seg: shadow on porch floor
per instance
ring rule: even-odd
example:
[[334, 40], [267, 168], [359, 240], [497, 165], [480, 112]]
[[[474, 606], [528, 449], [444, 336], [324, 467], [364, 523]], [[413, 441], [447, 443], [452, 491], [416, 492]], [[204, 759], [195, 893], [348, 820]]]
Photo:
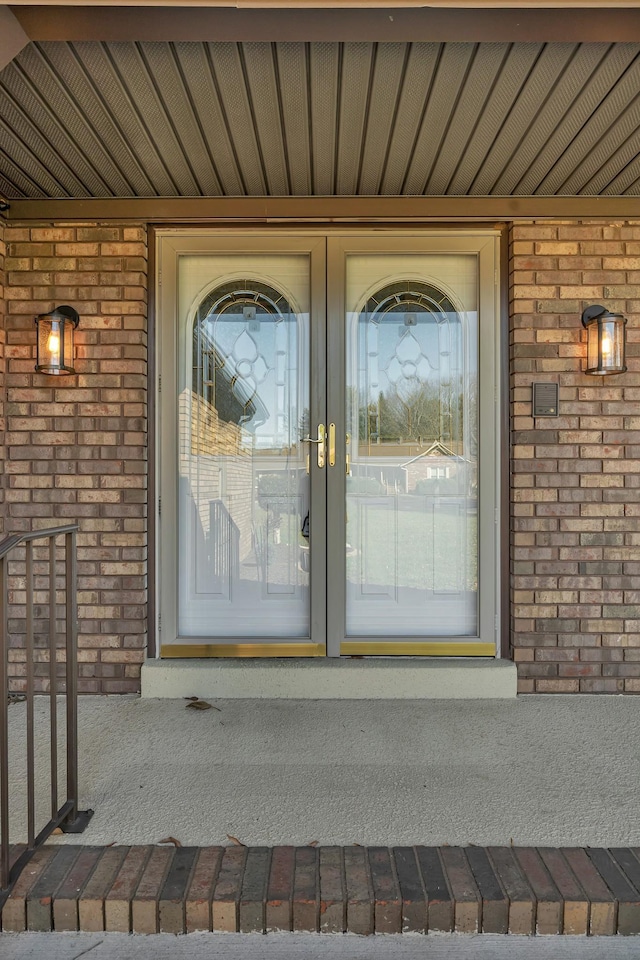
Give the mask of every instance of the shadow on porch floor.
[[[84, 697], [79, 702], [79, 757], [81, 806], [93, 807], [95, 815], [81, 841], [89, 845], [155, 843], [170, 835], [190, 845], [228, 844], [231, 836], [249, 845], [305, 844], [309, 843], [382, 845], [429, 844], [640, 846], [640, 699], [631, 697], [526, 697], [517, 700], [473, 701], [298, 701], [238, 700], [214, 701], [215, 710], [186, 710], [186, 700], [141, 700], [129, 697]], [[12, 779], [11, 840], [22, 841], [25, 833], [23, 765], [25, 704], [11, 705]], [[37, 764], [48, 765], [48, 705], [44, 697], [36, 702]], [[41, 811], [46, 820], [48, 799], [46, 777], [42, 777]], [[79, 842], [77, 837], [55, 837], [55, 843]]]

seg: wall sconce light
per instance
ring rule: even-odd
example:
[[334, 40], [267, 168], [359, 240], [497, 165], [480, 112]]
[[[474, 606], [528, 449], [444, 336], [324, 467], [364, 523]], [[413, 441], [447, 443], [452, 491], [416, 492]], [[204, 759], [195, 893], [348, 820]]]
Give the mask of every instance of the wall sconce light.
[[46, 314], [35, 317], [36, 331], [37, 353], [35, 371], [41, 373], [52, 375], [69, 374], [76, 373], [73, 366], [74, 358], [74, 333], [79, 324], [79, 316], [76, 310], [70, 306], [63, 305]]
[[621, 314], [612, 314], [603, 305], [593, 305], [586, 308], [582, 314], [582, 322], [587, 331], [587, 361], [585, 370], [586, 374], [603, 375], [621, 373], [626, 372], [625, 357], [625, 327], [628, 320]]

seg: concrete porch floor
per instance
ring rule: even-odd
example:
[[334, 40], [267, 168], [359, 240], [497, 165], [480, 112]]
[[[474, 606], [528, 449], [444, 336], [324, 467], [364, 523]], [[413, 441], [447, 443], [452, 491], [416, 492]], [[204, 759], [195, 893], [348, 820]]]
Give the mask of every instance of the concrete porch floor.
[[[186, 700], [144, 700], [128, 697], [84, 697], [79, 704], [81, 806], [91, 806], [96, 813], [81, 841], [85, 844], [153, 844], [170, 835], [189, 845], [228, 844], [230, 835], [249, 845], [305, 844], [309, 843], [383, 845], [440, 844], [600, 846], [640, 846], [640, 699], [632, 697], [526, 697], [515, 700], [453, 701], [354, 701], [212, 700], [217, 708], [202, 712], [186, 709]], [[11, 840], [25, 840], [24, 782], [23, 771], [25, 703], [9, 707], [12, 748]], [[48, 703], [41, 697], [36, 703], [37, 762], [48, 769]], [[43, 778], [39, 791], [41, 820], [47, 817], [48, 787]], [[80, 837], [53, 837], [55, 843], [79, 843]]]

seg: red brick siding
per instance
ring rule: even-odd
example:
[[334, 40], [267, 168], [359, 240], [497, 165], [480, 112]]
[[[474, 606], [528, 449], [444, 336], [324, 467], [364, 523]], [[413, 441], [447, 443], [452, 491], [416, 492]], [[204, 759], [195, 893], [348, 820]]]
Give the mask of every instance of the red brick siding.
[[[145, 226], [136, 224], [59, 223], [6, 226], [7, 435], [5, 530], [15, 532], [75, 521], [80, 524], [78, 579], [80, 643], [80, 689], [84, 692], [136, 692], [146, 644], [147, 341], [146, 318], [147, 282], [147, 247]], [[35, 374], [35, 315], [63, 303], [74, 305], [81, 317], [77, 337], [76, 375], [57, 378]], [[20, 646], [25, 597], [19, 576], [10, 578], [11, 671], [18, 689], [24, 672], [24, 654]], [[36, 668], [40, 688], [46, 688], [47, 655], [41, 650]]]
[[5, 387], [5, 256], [6, 252], [5, 237], [5, 223], [3, 218], [0, 214], [0, 534], [4, 533], [4, 484], [5, 472], [4, 468], [5, 446], [3, 439], [5, 430], [4, 411]]
[[[640, 692], [640, 562], [638, 522], [640, 511], [640, 362], [640, 223], [546, 223], [514, 223], [510, 239], [512, 450], [512, 641], [522, 692]], [[136, 692], [146, 643], [146, 360], [147, 233], [141, 224], [6, 225], [7, 422], [4, 519], [7, 533], [77, 519], [80, 524], [79, 606], [81, 635], [81, 689], [86, 692]], [[603, 380], [583, 375], [584, 341], [579, 315], [586, 304], [599, 301], [628, 315], [628, 374]], [[34, 314], [67, 301], [80, 312], [77, 376], [56, 380], [34, 374]], [[560, 383], [561, 415], [557, 420], [531, 420], [531, 382], [540, 379]], [[11, 670], [18, 688], [24, 673], [24, 655], [20, 648], [22, 584], [16, 576], [13, 587]], [[4, 329], [0, 292], [0, 414], [1, 418]], [[41, 688], [46, 688], [46, 654], [41, 650], [37, 669]], [[2, 284], [2, 232], [0, 224], [0, 289]]]
[[[521, 692], [640, 692], [640, 415], [640, 222], [610, 223], [545, 222], [513, 223], [510, 240], [512, 452], [512, 639]], [[627, 374], [601, 378], [583, 374], [585, 340], [579, 316], [586, 305], [596, 302], [627, 315]], [[560, 384], [560, 416], [556, 419], [531, 419], [531, 385], [536, 379]]]

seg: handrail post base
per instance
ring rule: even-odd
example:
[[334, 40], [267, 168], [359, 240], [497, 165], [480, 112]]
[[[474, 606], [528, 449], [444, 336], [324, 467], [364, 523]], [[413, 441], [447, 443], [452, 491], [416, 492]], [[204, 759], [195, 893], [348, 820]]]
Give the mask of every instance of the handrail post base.
[[63, 821], [60, 825], [61, 831], [66, 834], [79, 834], [84, 832], [94, 814], [94, 810], [88, 809], [83, 811], [77, 811], [75, 819]]

